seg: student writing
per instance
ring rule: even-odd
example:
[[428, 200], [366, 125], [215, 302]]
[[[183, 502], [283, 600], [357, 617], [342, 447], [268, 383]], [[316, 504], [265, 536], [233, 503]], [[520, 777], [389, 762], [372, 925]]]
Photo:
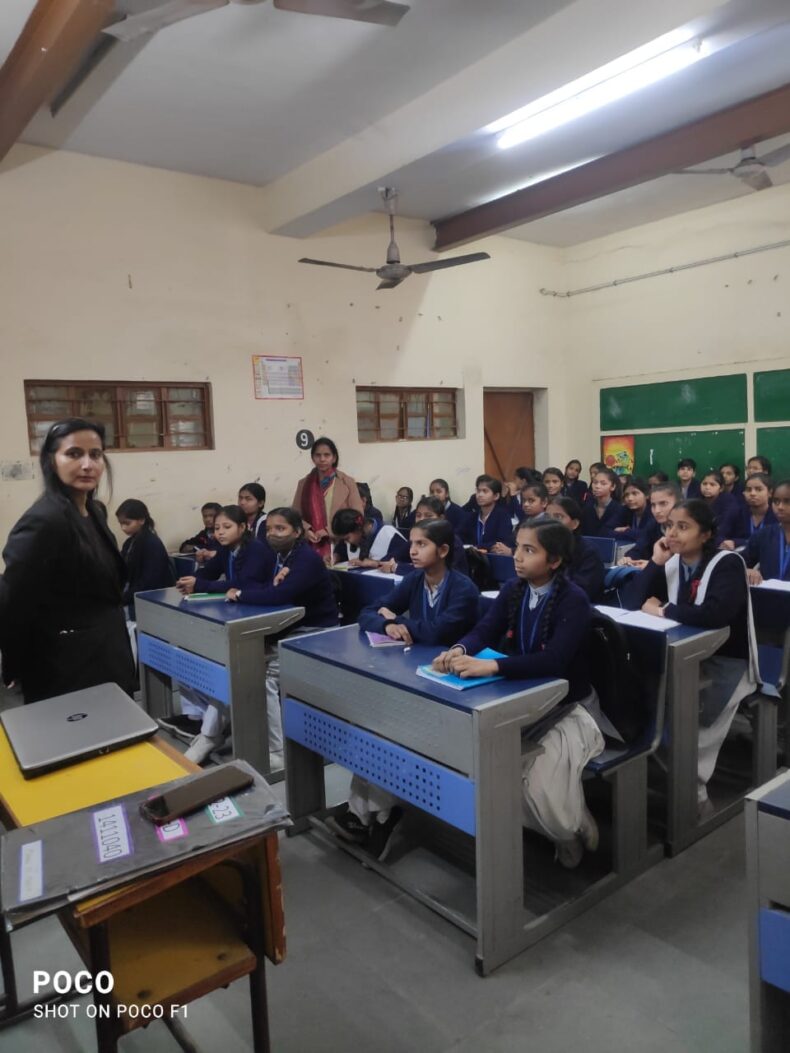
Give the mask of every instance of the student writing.
[[204, 553], [212, 547], [213, 539], [213, 529], [215, 516], [223, 507], [217, 502], [206, 502], [201, 508], [201, 515], [204, 527], [193, 537], [187, 539], [181, 543], [179, 549], [180, 553]]

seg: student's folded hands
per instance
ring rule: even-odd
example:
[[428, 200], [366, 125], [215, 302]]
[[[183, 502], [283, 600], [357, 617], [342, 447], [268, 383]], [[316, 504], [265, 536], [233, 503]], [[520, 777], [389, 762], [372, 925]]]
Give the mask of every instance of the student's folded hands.
[[183, 595], [189, 595], [194, 592], [196, 580], [195, 576], [186, 576], [177, 580], [176, 587]]
[[454, 647], [443, 652], [432, 661], [432, 667], [436, 672], [452, 673], [459, 676], [463, 679], [496, 675], [499, 671], [497, 660], [488, 660], [475, 658], [464, 653], [460, 647]]

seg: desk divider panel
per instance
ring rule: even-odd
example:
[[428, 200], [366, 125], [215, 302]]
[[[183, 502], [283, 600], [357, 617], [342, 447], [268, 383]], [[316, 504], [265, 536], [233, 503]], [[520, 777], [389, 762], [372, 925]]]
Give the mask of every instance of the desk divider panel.
[[230, 701], [230, 693], [228, 672], [224, 666], [141, 632], [138, 636], [138, 649], [140, 662], [165, 674], [180, 682], [184, 683], [227, 705]]
[[475, 785], [472, 780], [422, 756], [287, 696], [283, 701], [283, 719], [285, 735], [297, 742], [449, 824], [473, 836], [475, 832]]

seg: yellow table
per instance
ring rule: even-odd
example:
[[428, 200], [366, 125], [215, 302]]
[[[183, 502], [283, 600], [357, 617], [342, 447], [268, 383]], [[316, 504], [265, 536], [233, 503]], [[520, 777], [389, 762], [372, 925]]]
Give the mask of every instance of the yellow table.
[[[247, 974], [250, 980], [254, 1051], [269, 1051], [264, 957], [278, 964], [286, 954], [277, 833], [269, 833], [192, 857], [166, 870], [81, 902], [60, 913], [60, 920], [92, 973], [112, 971], [115, 986], [109, 996], [94, 992], [98, 1053], [114, 1053], [120, 1035], [150, 1022], [152, 1006], [164, 1006], [166, 1024], [180, 1030], [169, 1017], [170, 1007], [184, 1004]], [[0, 727], [0, 812], [7, 826], [27, 825], [160, 784], [199, 769], [159, 737], [28, 780], [23, 778], [4, 733]], [[17, 1001], [9, 939], [4, 932], [1, 950], [6, 993], [5, 1014], [7, 1021], [32, 1013], [33, 1005], [22, 1007]], [[119, 1016], [116, 1011], [118, 1004], [137, 1009]]]

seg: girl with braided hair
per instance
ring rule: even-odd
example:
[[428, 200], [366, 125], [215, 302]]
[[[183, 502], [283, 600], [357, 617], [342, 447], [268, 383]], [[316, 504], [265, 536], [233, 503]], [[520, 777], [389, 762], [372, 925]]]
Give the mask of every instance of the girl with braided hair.
[[[529, 749], [522, 768], [524, 824], [555, 842], [558, 863], [571, 869], [580, 863], [585, 849], [596, 850], [598, 843], [598, 828], [585, 803], [581, 774], [587, 762], [604, 750], [604, 739], [599, 724], [603, 721], [588, 670], [587, 640], [592, 612], [586, 594], [566, 576], [573, 556], [573, 534], [564, 524], [542, 517], [521, 522], [516, 534], [514, 559], [517, 578], [506, 584], [482, 621], [456, 644], [439, 655], [432, 665], [439, 671], [455, 673], [463, 678], [499, 675], [516, 679], [555, 677], [569, 680], [569, 691], [564, 703], [551, 714], [551, 727], [542, 724], [537, 750]], [[505, 658], [486, 660], [471, 657], [486, 646], [505, 652]]]

